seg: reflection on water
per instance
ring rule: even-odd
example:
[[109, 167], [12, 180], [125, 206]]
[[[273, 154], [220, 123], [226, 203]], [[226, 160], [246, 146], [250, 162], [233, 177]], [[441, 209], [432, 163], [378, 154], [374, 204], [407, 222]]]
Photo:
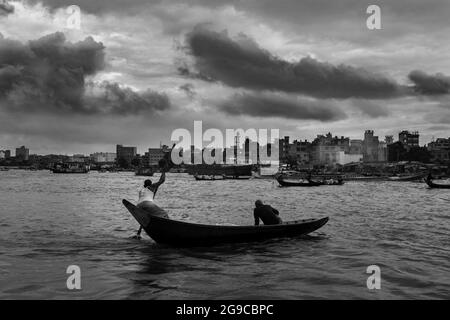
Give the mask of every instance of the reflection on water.
[[[128, 173], [91, 173], [87, 175], [56, 175], [46, 172], [0, 171], [0, 298], [89, 299], [251, 299], [366, 298], [370, 299], [417, 298], [450, 298], [449, 229], [448, 205], [450, 200], [450, 192], [443, 190], [430, 190], [423, 183], [399, 182], [350, 182], [341, 187], [331, 186], [316, 188], [279, 188], [275, 182], [266, 180], [195, 181], [192, 177], [181, 174], [169, 174], [157, 197], [158, 204], [167, 209], [173, 219], [214, 224], [251, 224], [254, 199], [260, 198], [278, 209], [285, 221], [306, 218], [331, 217], [328, 224], [310, 236], [296, 239], [279, 239], [256, 243], [236, 244], [205, 248], [173, 248], [156, 244], [146, 236], [140, 242], [132, 238], [138, 225], [121, 204], [122, 197], [135, 201], [143, 179]], [[66, 267], [73, 264], [80, 266], [82, 274], [82, 291], [74, 292], [66, 290]], [[374, 263], [381, 268], [382, 290], [370, 292], [366, 286], [366, 267]]]

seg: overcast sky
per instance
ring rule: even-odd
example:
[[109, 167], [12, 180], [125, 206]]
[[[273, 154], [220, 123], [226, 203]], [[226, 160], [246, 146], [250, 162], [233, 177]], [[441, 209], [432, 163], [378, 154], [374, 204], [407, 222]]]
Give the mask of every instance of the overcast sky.
[[[29, 0], [0, 4], [0, 149], [27, 145], [33, 153], [83, 153], [115, 151], [115, 144], [136, 145], [139, 152], [169, 142], [172, 131], [178, 128], [193, 129], [193, 120], [203, 120], [204, 128], [279, 128], [282, 135], [290, 135], [292, 139], [313, 139], [316, 135], [331, 132], [336, 135], [362, 139], [365, 129], [372, 129], [382, 138], [389, 134], [397, 137], [399, 130], [419, 130], [422, 144], [429, 142], [433, 137], [450, 137], [450, 2], [446, 0], [397, 0], [393, 1], [329, 0], [246, 0], [236, 1], [200, 0], [185, 1], [113, 0]], [[382, 30], [368, 30], [366, 9], [372, 3], [381, 7]], [[78, 5], [81, 9], [81, 30], [68, 28], [68, 5]]]

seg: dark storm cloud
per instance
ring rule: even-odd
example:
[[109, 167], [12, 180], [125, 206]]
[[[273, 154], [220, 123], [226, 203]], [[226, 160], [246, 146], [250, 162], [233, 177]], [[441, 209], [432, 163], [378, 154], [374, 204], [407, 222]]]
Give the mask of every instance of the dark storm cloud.
[[3, 15], [7, 15], [13, 13], [15, 9], [14, 6], [7, 2], [0, 2], [0, 16]]
[[289, 119], [297, 119], [327, 121], [333, 121], [347, 118], [346, 114], [334, 103], [321, 100], [320, 101], [304, 98], [300, 98], [282, 94], [275, 94], [268, 92], [253, 94], [248, 93], [238, 94], [227, 100], [218, 104], [219, 109], [224, 112], [231, 115], [246, 115], [256, 117], [277, 117]]
[[107, 114], [135, 114], [142, 111], [151, 111], [164, 109], [169, 107], [168, 98], [164, 95], [150, 91], [139, 93], [112, 83], [104, 83], [97, 85], [90, 83], [86, 86], [86, 77], [94, 75], [105, 67], [103, 43], [96, 42], [91, 36], [77, 43], [67, 42], [63, 33], [58, 32], [24, 44], [19, 42], [0, 37], [0, 107], [6, 108], [11, 111], [75, 113], [86, 114], [102, 113]]
[[410, 73], [408, 77], [414, 83], [415, 87], [415, 91], [422, 94], [429, 95], [446, 94], [450, 93], [450, 77], [444, 75], [440, 73], [434, 75], [430, 75], [422, 71], [416, 70]]
[[226, 32], [217, 32], [201, 28], [196, 28], [188, 34], [186, 40], [189, 52], [194, 58], [195, 68], [202, 74], [209, 78], [217, 80], [232, 87], [240, 87], [259, 90], [275, 90], [294, 93], [299, 93], [321, 98], [386, 98], [398, 96], [401, 91], [400, 86], [393, 80], [381, 75], [372, 73], [360, 68], [344, 65], [335, 66], [328, 63], [320, 62], [310, 57], [304, 58], [297, 62], [288, 62], [278, 58], [267, 51], [259, 47], [254, 41], [243, 35], [234, 40], [229, 37]]
[[86, 109], [83, 111], [95, 113], [117, 114], [122, 115], [139, 114], [144, 112], [163, 111], [170, 108], [170, 102], [167, 95], [150, 90], [138, 93], [128, 87], [123, 87], [116, 83], [115, 83], [105, 81], [98, 84], [90, 82], [86, 84], [86, 89], [87, 93], [84, 99]]

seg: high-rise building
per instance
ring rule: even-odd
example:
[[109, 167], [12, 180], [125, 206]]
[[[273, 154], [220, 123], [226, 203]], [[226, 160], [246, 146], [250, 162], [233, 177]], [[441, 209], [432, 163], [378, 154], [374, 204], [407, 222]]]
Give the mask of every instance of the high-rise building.
[[150, 148], [149, 147], [148, 152], [145, 153], [144, 158], [147, 166], [156, 166], [160, 163], [158, 162], [163, 159], [166, 153], [171, 151], [167, 148], [169, 147], [164, 145], [160, 148]]
[[372, 130], [366, 130], [364, 136], [363, 144], [362, 145], [363, 157], [363, 161], [366, 162], [375, 162], [379, 161], [379, 157], [378, 153], [379, 149], [379, 140], [378, 136], [374, 136], [374, 131]]
[[410, 132], [405, 130], [399, 133], [399, 141], [403, 144], [406, 149], [414, 148], [415, 147], [419, 147], [419, 132], [415, 131], [414, 132]]
[[24, 161], [28, 161], [29, 157], [29, 149], [24, 146], [23, 146], [19, 148], [16, 148], [16, 159]]
[[287, 163], [289, 156], [289, 136], [285, 136], [284, 138], [279, 140], [279, 159], [281, 163]]
[[132, 160], [136, 157], [137, 153], [137, 147], [131, 147], [127, 146], [117, 145], [116, 148], [116, 161], [120, 163], [120, 162], [125, 161], [129, 165], [131, 164]]

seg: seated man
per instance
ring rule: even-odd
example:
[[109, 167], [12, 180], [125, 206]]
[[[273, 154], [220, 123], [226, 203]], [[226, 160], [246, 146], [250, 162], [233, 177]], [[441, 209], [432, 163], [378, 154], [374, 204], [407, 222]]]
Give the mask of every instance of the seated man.
[[259, 218], [264, 224], [265, 225], [272, 225], [281, 224], [282, 222], [281, 218], [279, 216], [279, 212], [275, 209], [273, 208], [269, 205], [264, 205], [261, 200], [257, 200], [255, 203], [254, 215], [255, 221], [255, 226], [259, 225]]

